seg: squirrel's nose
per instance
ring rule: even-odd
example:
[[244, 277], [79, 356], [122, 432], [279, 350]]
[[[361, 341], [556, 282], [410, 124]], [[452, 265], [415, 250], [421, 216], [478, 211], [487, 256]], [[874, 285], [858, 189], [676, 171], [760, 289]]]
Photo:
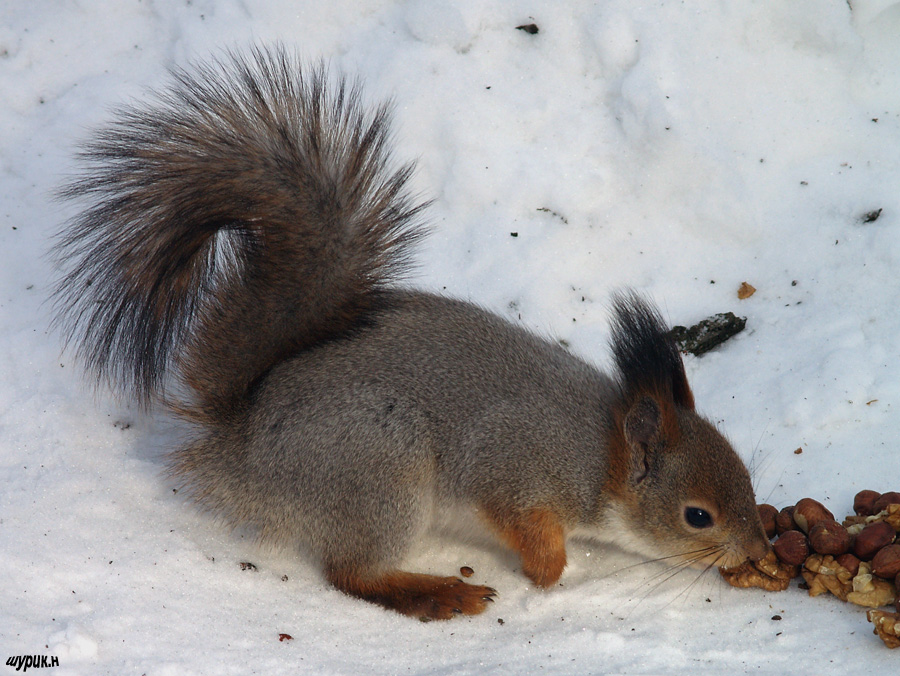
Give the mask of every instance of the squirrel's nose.
[[758, 538], [754, 538], [747, 546], [746, 549], [749, 559], [754, 562], [758, 561], [764, 558], [772, 548], [772, 546], [768, 539], [762, 533]]

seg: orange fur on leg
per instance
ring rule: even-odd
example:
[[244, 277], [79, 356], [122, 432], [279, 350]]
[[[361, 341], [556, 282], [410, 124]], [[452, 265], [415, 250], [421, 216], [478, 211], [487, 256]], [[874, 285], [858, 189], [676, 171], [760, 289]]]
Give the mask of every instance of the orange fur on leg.
[[369, 601], [398, 612], [423, 619], [449, 619], [458, 614], [472, 615], [482, 613], [497, 593], [490, 587], [468, 584], [455, 577], [445, 577], [396, 571], [391, 571], [375, 577], [367, 577], [351, 572], [336, 570], [327, 572], [328, 580], [339, 590], [349, 595]]
[[523, 572], [539, 587], [549, 587], [558, 581], [566, 565], [565, 530], [558, 516], [550, 511], [537, 509], [512, 517], [491, 515], [491, 520], [505, 543], [520, 555]]

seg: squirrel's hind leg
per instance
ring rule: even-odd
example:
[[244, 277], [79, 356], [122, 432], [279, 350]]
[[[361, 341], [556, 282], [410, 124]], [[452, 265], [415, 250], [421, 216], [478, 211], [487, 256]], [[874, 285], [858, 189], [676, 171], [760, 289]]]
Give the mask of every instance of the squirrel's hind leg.
[[327, 574], [328, 580], [338, 589], [349, 595], [363, 599], [401, 613], [425, 620], [436, 619], [449, 619], [459, 614], [472, 615], [483, 612], [496, 594], [494, 588], [466, 583], [456, 577], [445, 577], [394, 570], [376, 575], [364, 575], [346, 570], [328, 569]]
[[325, 573], [329, 582], [342, 592], [404, 614], [422, 619], [449, 619], [458, 614], [473, 615], [483, 612], [496, 593], [493, 588], [468, 584], [457, 578], [407, 572], [396, 567], [405, 557], [411, 544], [424, 529], [429, 520], [425, 486], [417, 482], [394, 482], [389, 494], [382, 494], [382, 506], [390, 504], [390, 509], [376, 510], [374, 504], [360, 509], [359, 513], [378, 514], [376, 519], [362, 519], [356, 523], [349, 522], [334, 530], [341, 535], [330, 542], [324, 553]]

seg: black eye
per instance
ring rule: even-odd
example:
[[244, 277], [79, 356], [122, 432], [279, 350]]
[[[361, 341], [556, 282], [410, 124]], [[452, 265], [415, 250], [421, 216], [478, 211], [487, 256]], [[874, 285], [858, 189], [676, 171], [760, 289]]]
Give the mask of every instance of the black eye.
[[695, 507], [686, 507], [684, 515], [686, 520], [692, 527], [700, 529], [709, 527], [713, 525], [713, 520], [711, 515], [705, 510]]

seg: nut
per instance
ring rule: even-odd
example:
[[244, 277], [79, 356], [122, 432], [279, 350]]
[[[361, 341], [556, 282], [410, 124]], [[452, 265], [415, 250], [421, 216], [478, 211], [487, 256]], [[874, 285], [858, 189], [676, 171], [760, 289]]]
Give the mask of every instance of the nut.
[[900, 612], [900, 573], [895, 578], [894, 583], [895, 587], [898, 591], [898, 597], [895, 603], [895, 607], [898, 612]]
[[861, 560], [851, 553], [845, 553], [835, 558], [837, 563], [849, 571], [852, 576], [856, 576], [858, 573]]
[[468, 578], [474, 576], [474, 571], [471, 567], [467, 566], [462, 566], [460, 569], [460, 573], [463, 577]]
[[771, 549], [762, 559], [753, 563], [755, 568], [771, 578], [779, 580], [790, 580], [799, 575], [799, 570], [797, 566], [787, 565], [779, 561]]
[[779, 560], [785, 564], [797, 566], [802, 565], [809, 555], [809, 545], [806, 537], [802, 532], [795, 530], [790, 530], [783, 533], [775, 542], [773, 546], [774, 551]]
[[759, 504], [757, 507], [767, 538], [772, 539], [776, 533], [776, 518], [778, 514], [778, 510], [770, 504]]
[[726, 581], [733, 586], [741, 588], [759, 587], [769, 591], [782, 591], [788, 588], [790, 582], [798, 573], [798, 567], [785, 564], [778, 560], [773, 552], [769, 551], [764, 558], [756, 562], [747, 561], [739, 566], [730, 568], [720, 568], [719, 572]]
[[737, 292], [737, 297], [741, 300], [746, 299], [753, 295], [756, 291], [755, 287], [745, 281], [746, 282], [742, 282]]
[[810, 545], [817, 553], [838, 556], [847, 552], [851, 545], [851, 537], [845, 528], [834, 520], [822, 520], [810, 529], [809, 536]]
[[802, 575], [809, 588], [808, 594], [813, 597], [829, 592], [842, 600], [846, 601], [849, 593], [853, 592], [853, 577], [847, 569], [839, 565], [832, 556], [815, 554], [806, 559], [802, 571]]
[[900, 575], [900, 544], [891, 544], [880, 549], [874, 556], [872, 560], [872, 572], [879, 577], [890, 580]]
[[868, 517], [860, 515], [846, 516], [841, 523], [844, 527], [849, 529], [853, 526], [862, 524], [862, 526], [866, 525]]
[[892, 526], [896, 532], [900, 532], [900, 505], [894, 504], [889, 504], [884, 513], [882, 520]]
[[875, 502], [881, 497], [881, 494], [872, 490], [861, 490], [854, 498], [854, 502], [853, 507], [854, 511], [857, 516], [868, 516], [875, 513], [874, 506]]
[[811, 498], [803, 498], [796, 504], [793, 515], [794, 522], [804, 533], [808, 533], [810, 529], [820, 521], [827, 520], [834, 521], [834, 515], [821, 503]]
[[857, 535], [853, 549], [853, 553], [862, 560], [870, 560], [878, 550], [892, 542], [895, 536], [894, 528], [887, 523], [882, 521], [878, 521], [868, 525]]
[[793, 519], [793, 513], [795, 508], [793, 505], [782, 508], [776, 517], [776, 534], [780, 535], [789, 530], [795, 529], [795, 525]]
[[866, 615], [868, 620], [874, 624], [874, 633], [879, 636], [888, 648], [896, 648], [900, 647], [900, 613], [893, 613], [876, 610], [869, 610]]
[[847, 594], [846, 600], [857, 605], [873, 608], [876, 608], [894, 603], [896, 599], [896, 590], [891, 582], [886, 581], [872, 575], [867, 564], [862, 562], [859, 574], [852, 579], [852, 591]]
[[888, 505], [895, 504], [900, 504], [900, 493], [896, 492], [888, 492], [883, 494], [874, 502], [873, 509], [873, 514], [877, 514], [877, 513], [887, 509]]

